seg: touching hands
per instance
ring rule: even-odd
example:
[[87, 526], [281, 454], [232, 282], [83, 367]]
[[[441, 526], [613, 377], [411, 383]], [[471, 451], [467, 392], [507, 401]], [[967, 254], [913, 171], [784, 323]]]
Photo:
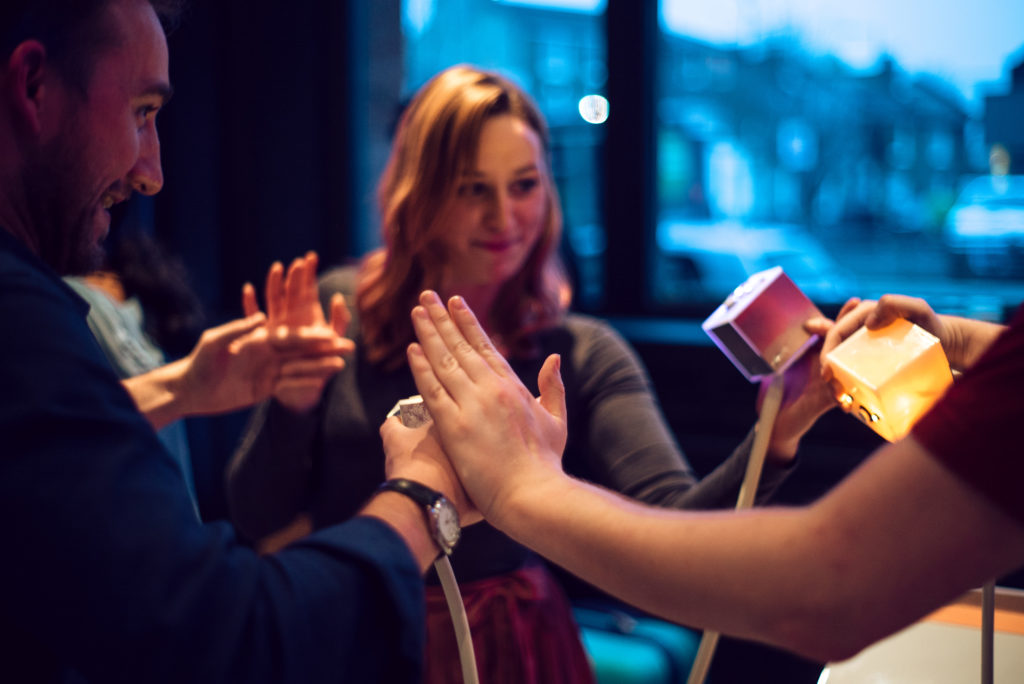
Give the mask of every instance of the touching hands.
[[450, 299], [447, 310], [434, 292], [424, 292], [411, 315], [418, 342], [409, 346], [407, 357], [417, 386], [433, 418], [441, 444], [467, 492], [480, 511], [488, 517], [501, 510], [520, 487], [527, 487], [556, 473], [561, 474], [561, 456], [567, 437], [565, 394], [559, 372], [560, 360], [556, 354], [548, 357], [537, 376], [541, 397], [534, 398], [499, 354], [463, 300], [457, 297]]
[[315, 406], [328, 379], [344, 367], [341, 355], [353, 351], [354, 343], [342, 336], [350, 316], [339, 294], [333, 303], [330, 325], [325, 321], [317, 298], [315, 277], [316, 254], [310, 253], [292, 263], [286, 280], [280, 263], [271, 267], [267, 285], [269, 317], [258, 311], [252, 286], [247, 284], [243, 290], [243, 306], [247, 316], [207, 330], [188, 356], [146, 373], [121, 381], [138, 407], [156, 430], [186, 416], [216, 414], [248, 407], [273, 395], [294, 411], [307, 410]]
[[444, 494], [455, 506], [458, 511], [461, 525], [466, 526], [482, 520], [482, 515], [471, 502], [454, 471], [439, 442], [436, 424], [432, 422], [413, 428], [405, 427], [398, 417], [391, 417], [381, 425], [380, 432], [383, 441], [386, 458], [385, 470], [387, 479], [405, 478], [418, 482]]
[[186, 415], [210, 415], [244, 408], [270, 396], [277, 376], [276, 350], [266, 342], [265, 328], [265, 317], [258, 313], [204, 331], [191, 353], [181, 361], [182, 372], [176, 393], [182, 398], [181, 414]]
[[[272, 395], [283, 406], [296, 413], [307, 412], [317, 405], [328, 380], [345, 366], [340, 355], [354, 351], [354, 343], [344, 336], [351, 317], [342, 295], [335, 293], [330, 303], [330, 319], [325, 318], [318, 296], [316, 273], [318, 260], [314, 251], [292, 261], [286, 274], [283, 265], [275, 262], [268, 272], [265, 289], [266, 326], [254, 336], [253, 342], [268, 343], [275, 353], [276, 373], [273, 379]], [[259, 313], [254, 286], [246, 282], [242, 292], [242, 305], [247, 317]]]

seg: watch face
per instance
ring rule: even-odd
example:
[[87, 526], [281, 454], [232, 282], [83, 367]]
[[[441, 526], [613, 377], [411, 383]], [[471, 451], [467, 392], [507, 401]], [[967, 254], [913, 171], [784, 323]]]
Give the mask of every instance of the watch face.
[[457, 512], [453, 505], [446, 499], [435, 503], [436, 516], [438, 531], [443, 541], [449, 549], [453, 548], [457, 542], [460, 536], [460, 525]]

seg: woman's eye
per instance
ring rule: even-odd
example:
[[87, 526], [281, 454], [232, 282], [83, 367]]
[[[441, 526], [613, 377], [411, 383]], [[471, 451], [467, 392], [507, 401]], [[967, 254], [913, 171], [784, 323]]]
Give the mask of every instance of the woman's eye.
[[513, 185], [513, 192], [519, 195], [527, 195], [539, 185], [539, 179], [535, 178], [524, 178], [516, 181]]
[[471, 182], [460, 185], [458, 191], [459, 196], [466, 197], [480, 197], [486, 194], [487, 190], [487, 186], [482, 183]]

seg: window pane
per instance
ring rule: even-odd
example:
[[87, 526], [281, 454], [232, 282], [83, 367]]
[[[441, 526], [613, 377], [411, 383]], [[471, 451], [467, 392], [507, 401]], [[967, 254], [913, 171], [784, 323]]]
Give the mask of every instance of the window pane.
[[974, 3], [866, 0], [856, 3], [834, 0], [726, 0], [716, 3], [661, 0], [657, 93], [658, 222], [650, 288], [653, 301], [669, 308], [718, 303], [749, 274], [779, 264], [810, 295], [823, 304], [837, 304], [850, 295], [874, 297], [889, 291], [923, 296], [938, 310], [998, 320], [1024, 299], [1024, 38], [1024, 5], [1006, 0], [980, 0]]
[[406, 52], [404, 92], [409, 96], [430, 77], [452, 64], [470, 63], [502, 72], [520, 84], [534, 97], [550, 125], [553, 170], [563, 206], [568, 267], [576, 271], [578, 285], [576, 303], [599, 300], [604, 233], [600, 215], [598, 161], [603, 135], [602, 123], [607, 112], [603, 101], [606, 73], [602, 0], [405, 0], [403, 4], [403, 28]]

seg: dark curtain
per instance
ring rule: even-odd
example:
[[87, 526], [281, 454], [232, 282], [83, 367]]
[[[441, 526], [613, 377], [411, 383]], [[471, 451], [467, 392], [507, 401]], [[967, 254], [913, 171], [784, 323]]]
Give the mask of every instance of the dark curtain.
[[[371, 218], [367, 209], [373, 178], [367, 178], [367, 122], [375, 120], [371, 109], [384, 100], [396, 101], [401, 60], [398, 2], [337, 2], [255, 3], [244, 0], [194, 0], [168, 38], [174, 98], [159, 116], [165, 184], [162, 192], [151, 201], [154, 230], [161, 243], [183, 260], [212, 325], [241, 315], [240, 286], [251, 280], [260, 291], [267, 268], [275, 260], [287, 261], [311, 249], [319, 252], [323, 266], [338, 264], [362, 251]], [[201, 508], [205, 519], [224, 518], [223, 470], [247, 416], [246, 412], [212, 419], [189, 419], [189, 429]], [[379, 61], [380, 45], [371, 46], [367, 20], [387, 23], [389, 61]]]

